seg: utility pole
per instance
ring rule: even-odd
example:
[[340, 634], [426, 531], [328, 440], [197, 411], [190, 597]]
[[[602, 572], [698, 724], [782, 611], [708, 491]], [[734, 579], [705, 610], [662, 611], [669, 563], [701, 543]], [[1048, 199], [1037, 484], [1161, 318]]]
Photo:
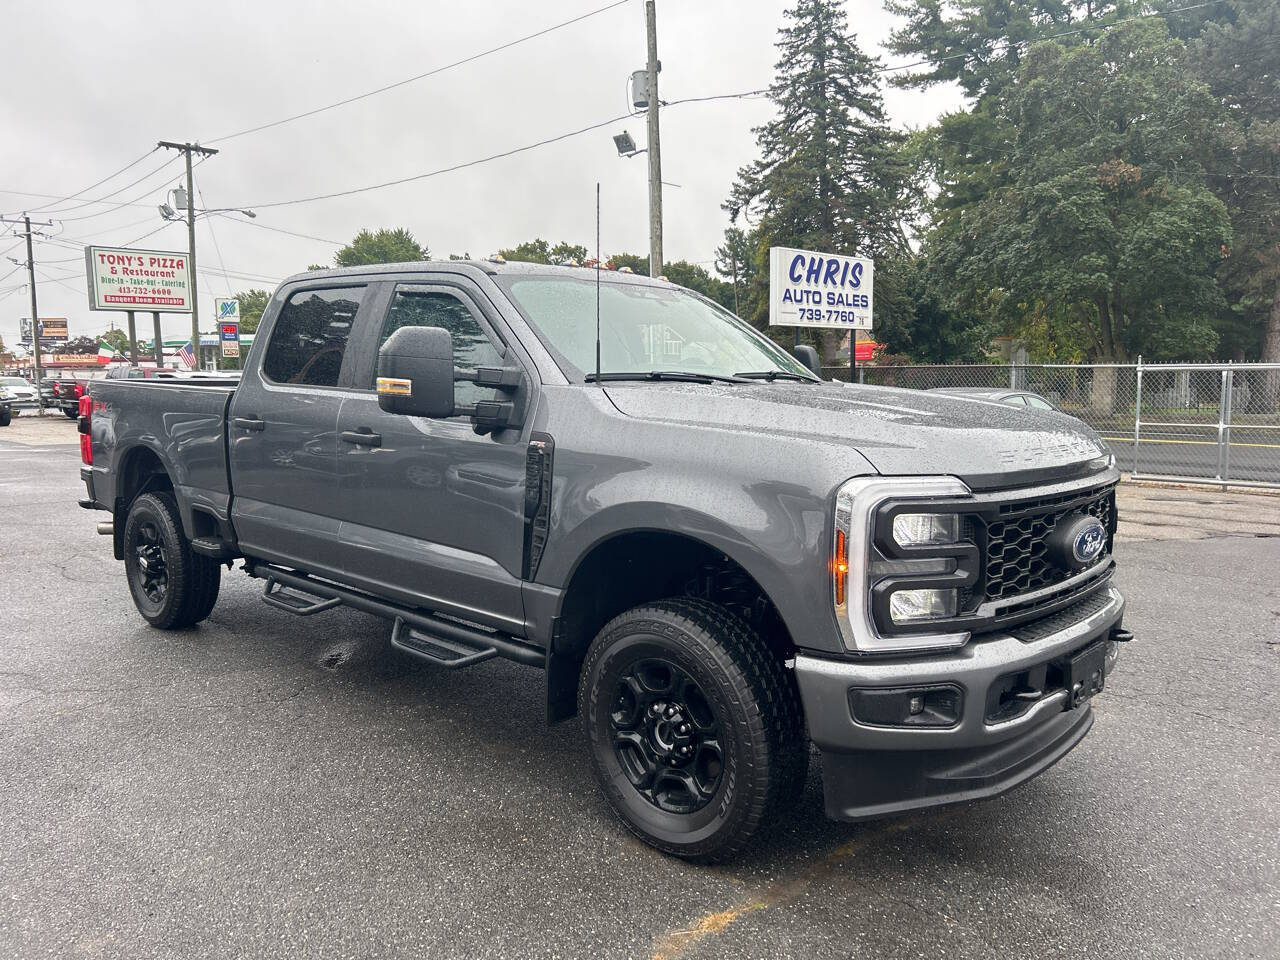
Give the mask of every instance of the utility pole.
[[195, 228], [194, 189], [192, 173], [192, 153], [199, 153], [205, 156], [217, 155], [218, 150], [189, 143], [181, 143], [166, 141], [159, 141], [157, 146], [182, 151], [185, 155], [187, 214], [189, 249], [188, 261], [192, 310], [191, 315], [191, 340], [196, 369], [200, 366], [200, 347]]
[[[40, 327], [38, 310], [32, 241], [33, 232], [31, 218], [25, 212], [22, 219], [27, 257], [25, 265], [28, 270], [31, 314], [32, 320], [32, 344], [36, 386], [38, 413], [44, 414], [44, 404], [39, 381], [43, 380], [43, 368], [40, 349]], [[16, 224], [20, 221], [0, 218], [0, 222]], [[39, 226], [53, 226], [49, 220], [35, 224]]]
[[647, 38], [647, 107], [650, 238], [650, 277], [662, 276], [663, 270], [661, 162], [659, 130], [658, 62], [655, 0], [646, 0], [645, 7]]

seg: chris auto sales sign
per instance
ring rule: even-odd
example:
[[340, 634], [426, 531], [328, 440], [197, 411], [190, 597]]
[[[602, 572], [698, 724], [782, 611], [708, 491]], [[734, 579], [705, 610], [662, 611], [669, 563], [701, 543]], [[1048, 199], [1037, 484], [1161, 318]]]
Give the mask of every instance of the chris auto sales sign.
[[94, 246], [85, 247], [90, 310], [135, 311], [191, 313], [190, 280], [187, 255], [183, 253]]
[[778, 247], [772, 247], [770, 253], [770, 325], [850, 329], [871, 329], [874, 268], [872, 259]]

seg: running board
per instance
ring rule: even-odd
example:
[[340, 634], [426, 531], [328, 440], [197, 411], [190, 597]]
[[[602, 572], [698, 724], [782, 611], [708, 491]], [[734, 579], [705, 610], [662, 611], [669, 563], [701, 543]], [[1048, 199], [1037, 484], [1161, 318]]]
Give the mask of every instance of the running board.
[[456, 669], [498, 656], [527, 665], [546, 668], [545, 652], [511, 636], [446, 616], [408, 607], [274, 565], [247, 560], [244, 567], [249, 576], [266, 579], [263, 601], [294, 614], [306, 616], [342, 605], [394, 621], [392, 645], [397, 649], [440, 665]]

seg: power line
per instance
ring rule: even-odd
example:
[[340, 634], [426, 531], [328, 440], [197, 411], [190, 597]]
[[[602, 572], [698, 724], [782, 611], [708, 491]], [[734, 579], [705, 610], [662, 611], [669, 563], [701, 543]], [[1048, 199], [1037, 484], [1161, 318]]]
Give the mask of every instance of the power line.
[[[232, 294], [230, 279], [227, 272], [213, 226], [213, 218], [209, 217], [205, 217], [205, 223], [210, 233], [221, 270], [223, 275], [224, 283], [228, 295]], [[202, 191], [196, 185], [196, 191], [202, 205], [208, 206], [203, 199]]]
[[329, 104], [270, 122], [211, 139], [206, 143], [216, 143], [272, 128], [349, 104], [430, 77], [513, 47], [626, 4], [629, 0], [616, 0], [614, 2], [571, 19], [550, 26], [536, 32], [405, 79]]
[[[111, 180], [140, 163], [153, 153], [159, 148], [153, 148], [108, 176], [62, 199], [63, 201], [73, 199]], [[34, 211], [39, 211], [52, 204], [47, 203], [33, 208]]]
[[297, 237], [326, 243], [338, 246], [344, 246], [345, 242], [296, 232], [275, 227], [252, 220], [233, 218], [226, 214], [219, 214], [239, 225], [248, 226]]
[[362, 193], [421, 180], [515, 155], [592, 131], [627, 119], [631, 114], [624, 114], [572, 131], [475, 160], [386, 182], [325, 194], [290, 200], [239, 205], [255, 210], [294, 205]]
[[[82, 221], [106, 215], [124, 207], [133, 205], [153, 194], [157, 189], [161, 189], [163, 185], [152, 185], [141, 194], [131, 200], [112, 204], [107, 209], [74, 217], [62, 217], [59, 210], [47, 211], [46, 215], [52, 216], [62, 223]], [[135, 185], [162, 171], [178, 157], [169, 157], [161, 166], [153, 170], [145, 176], [121, 189], [122, 190]], [[91, 202], [96, 203], [102, 203], [104, 198]], [[77, 208], [65, 208], [68, 210]]]
[[[46, 193], [0, 189], [0, 194], [12, 195], [26, 197], [43, 198], [61, 201], [67, 199], [61, 195]], [[126, 206], [143, 206], [146, 204], [136, 203], [126, 203], [110, 204], [110, 201], [102, 201], [115, 207]], [[91, 203], [96, 203], [99, 201], [87, 201]]]
[[[102, 215], [134, 201], [129, 201], [121, 203], [110, 203], [112, 209], [74, 218], [63, 217], [59, 215], [88, 206], [108, 203], [112, 198], [161, 172], [174, 161], [175, 157], [168, 157], [160, 166], [153, 169], [137, 179], [95, 199], [83, 201], [68, 207], [48, 209], [44, 211], [46, 216], [54, 217], [64, 222]], [[154, 192], [152, 187], [147, 193]]]

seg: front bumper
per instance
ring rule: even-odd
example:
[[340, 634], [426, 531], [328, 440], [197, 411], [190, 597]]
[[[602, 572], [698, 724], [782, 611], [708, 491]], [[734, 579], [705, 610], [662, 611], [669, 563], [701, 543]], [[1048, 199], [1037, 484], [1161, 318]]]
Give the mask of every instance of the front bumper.
[[[1070, 709], [1071, 692], [1043, 684], [1043, 695], [1028, 702], [1015, 717], [993, 712], [992, 701], [1015, 675], [1035, 671], [1103, 640], [1106, 644], [1105, 674], [1109, 674], [1117, 659], [1118, 644], [1111, 638], [1123, 619], [1124, 599], [1109, 585], [1079, 618], [1047, 618], [1051, 631], [1033, 622], [1011, 632], [976, 638], [960, 650], [929, 656], [831, 660], [798, 654], [794, 667], [812, 740], [822, 750], [826, 812], [832, 819], [859, 820], [998, 794], [1044, 771], [1083, 739], [1094, 721], [1088, 701]], [[948, 727], [872, 726], [855, 719], [849, 693], [856, 689], [921, 688], [944, 685], [960, 690], [961, 700], [956, 721]]]

